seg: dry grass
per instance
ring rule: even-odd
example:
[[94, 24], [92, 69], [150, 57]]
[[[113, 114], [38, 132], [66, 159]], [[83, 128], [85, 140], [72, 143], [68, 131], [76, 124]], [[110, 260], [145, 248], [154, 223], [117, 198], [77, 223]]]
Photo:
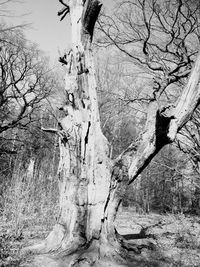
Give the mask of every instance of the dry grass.
[[[151, 214], [147, 215], [143, 214], [136, 214], [133, 210], [129, 209], [120, 211], [116, 221], [116, 226], [120, 234], [129, 236], [129, 242], [134, 242], [142, 247], [141, 254], [149, 266], [190, 267], [199, 266], [200, 258], [200, 217], [187, 217], [182, 214], [172, 215], [171, 214], [165, 215]], [[49, 197], [45, 203], [41, 203], [41, 208], [34, 210], [34, 206], [33, 202], [27, 202], [27, 192], [23, 189], [23, 193], [18, 191], [8, 194], [7, 207], [1, 217], [0, 232], [0, 267], [9, 266], [32, 266], [23, 264], [24, 259], [20, 257], [20, 249], [25, 246], [44, 238], [55, 222], [53, 217], [56, 214], [50, 213], [55, 209], [55, 205]], [[146, 238], [134, 240], [130, 236], [140, 233], [141, 229], [146, 229]], [[41, 196], [41, 200], [45, 196]]]
[[40, 180], [35, 181], [26, 175], [18, 175], [19, 176], [13, 178], [10, 185], [3, 195], [4, 203], [4, 208], [0, 216], [0, 267], [9, 266], [7, 267], [16, 266], [20, 266], [24, 260], [20, 255], [21, 248], [33, 242], [33, 240], [45, 238], [45, 237], [55, 223], [55, 220], [58, 209], [57, 208], [58, 199], [57, 198], [57, 190], [56, 183]]

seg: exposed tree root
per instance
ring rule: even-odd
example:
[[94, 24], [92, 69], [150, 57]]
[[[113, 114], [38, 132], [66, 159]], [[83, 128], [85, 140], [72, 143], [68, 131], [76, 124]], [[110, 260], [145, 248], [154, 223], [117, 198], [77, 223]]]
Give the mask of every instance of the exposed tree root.
[[58, 256], [62, 257], [66, 255], [69, 255], [78, 250], [83, 246], [84, 247], [86, 243], [85, 239], [80, 237], [81, 236], [73, 236], [68, 234], [66, 230], [62, 225], [58, 224], [56, 224], [53, 229], [52, 231], [45, 240], [35, 245], [30, 246], [23, 249], [22, 252], [24, 254], [28, 253], [35, 254], [48, 254], [52, 256]]
[[[52, 232], [45, 241], [38, 245], [26, 248], [24, 252], [30, 251], [35, 254], [32, 258], [33, 266], [48, 267], [66, 267], [71, 266], [78, 267], [97, 266], [95, 267], [118, 266], [145, 266], [144, 255], [142, 255], [143, 248], [150, 251], [155, 249], [151, 242], [142, 244], [130, 243], [127, 237], [125, 239], [116, 232], [111, 238], [105, 239], [105, 237], [87, 242], [83, 239], [79, 238], [69, 239], [67, 241], [67, 236], [63, 231], [62, 227], [57, 224]], [[155, 263], [151, 264], [150, 265], [149, 261], [147, 266], [156, 266]]]

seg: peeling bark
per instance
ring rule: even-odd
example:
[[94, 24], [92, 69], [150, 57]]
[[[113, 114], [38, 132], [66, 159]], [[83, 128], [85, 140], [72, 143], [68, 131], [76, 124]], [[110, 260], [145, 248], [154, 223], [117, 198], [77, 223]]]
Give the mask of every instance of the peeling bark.
[[[90, 247], [95, 253], [94, 260], [98, 258], [100, 253], [107, 254], [108, 241], [108, 236], [115, 234], [113, 222], [113, 217], [116, 212], [107, 214], [108, 206], [110, 207], [112, 191], [115, 185], [116, 174], [112, 173], [112, 166], [109, 156], [109, 150], [108, 143], [101, 130], [98, 107], [96, 89], [96, 83], [91, 46], [94, 25], [100, 10], [101, 4], [98, 0], [88, 1], [84, 3], [80, 0], [75, 1], [69, 1], [69, 6], [73, 36], [72, 41], [72, 48], [66, 56], [60, 61], [65, 63], [67, 70], [65, 81], [66, 99], [65, 104], [62, 108], [66, 116], [59, 121], [60, 151], [59, 175], [60, 197], [60, 211], [57, 223], [52, 231], [44, 242], [35, 248], [35, 250], [57, 256], [69, 255]], [[118, 204], [113, 204], [117, 210]], [[100, 244], [106, 243], [105, 248]], [[111, 183], [111, 174], [114, 177]], [[77, 262], [81, 259], [77, 256]], [[123, 176], [119, 179], [123, 180]]]
[[[143, 260], [135, 255], [139, 252], [137, 248], [129, 245], [127, 241], [118, 234], [114, 226], [114, 222], [119, 206], [128, 186], [145, 168], [162, 147], [173, 141], [177, 133], [188, 120], [199, 102], [200, 92], [199, 82], [200, 68], [200, 56], [198, 56], [196, 64], [187, 85], [175, 107], [168, 111], [159, 109], [156, 101], [150, 101], [145, 130], [139, 139], [128, 147], [113, 163], [110, 159], [108, 143], [101, 130], [97, 99], [95, 74], [91, 46], [94, 26], [101, 7], [100, 1], [96, 0], [72, 0], [67, 3], [65, 12], [70, 12], [72, 35], [72, 49], [60, 61], [66, 65], [67, 69], [65, 84], [66, 95], [65, 104], [62, 108], [66, 116], [60, 120], [58, 133], [60, 137], [60, 156], [59, 173], [60, 199], [60, 211], [57, 223], [52, 231], [43, 243], [35, 247], [35, 251], [42, 253], [48, 253], [52, 256], [62, 258], [70, 255], [70, 262], [67, 266], [116, 266], [126, 264], [130, 256], [136, 260]], [[113, 264], [107, 265], [100, 260], [104, 258]], [[141, 266], [137, 261], [137, 266]]]

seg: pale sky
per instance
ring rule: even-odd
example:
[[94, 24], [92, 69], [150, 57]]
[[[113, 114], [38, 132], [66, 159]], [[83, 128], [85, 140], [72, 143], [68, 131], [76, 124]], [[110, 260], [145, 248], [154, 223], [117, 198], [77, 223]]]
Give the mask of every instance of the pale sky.
[[[39, 44], [40, 49], [44, 51], [50, 56], [52, 60], [56, 60], [59, 56], [58, 50], [60, 51], [62, 56], [64, 51], [70, 49], [70, 29], [69, 16], [66, 16], [64, 20], [60, 22], [60, 19], [57, 15], [57, 13], [62, 7], [58, 0], [26, 0], [14, 1], [7, 5], [7, 9], [9, 9], [11, 13], [10, 14], [15, 16], [8, 18], [6, 17], [4, 20], [15, 25], [23, 23], [31, 23], [29, 29], [26, 29], [25, 32], [28, 39]], [[104, 0], [104, 2], [109, 8], [112, 0]], [[19, 16], [23, 14], [28, 14], [24, 16]], [[0, 0], [0, 4], [1, 2], [4, 0]]]
[[[7, 5], [7, 9], [9, 9], [15, 17], [5, 18], [4, 20], [15, 25], [23, 23], [31, 23], [30, 27], [25, 30], [26, 38], [30, 40], [39, 44], [40, 49], [46, 52], [52, 59], [59, 57], [58, 50], [60, 50], [62, 55], [64, 50], [69, 48], [70, 40], [70, 31], [69, 18], [66, 17], [61, 23], [60, 19], [57, 15], [57, 13], [62, 7], [58, 0], [24, 0], [17, 4], [17, 2]], [[24, 16], [19, 16], [23, 14], [28, 14]]]

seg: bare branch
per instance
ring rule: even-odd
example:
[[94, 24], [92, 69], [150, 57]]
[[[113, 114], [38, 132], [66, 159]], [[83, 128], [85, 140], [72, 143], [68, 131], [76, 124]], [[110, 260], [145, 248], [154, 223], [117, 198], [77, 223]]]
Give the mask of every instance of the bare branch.
[[55, 133], [58, 134], [59, 130], [54, 128], [45, 128], [41, 127], [41, 130], [45, 132], [51, 133]]

